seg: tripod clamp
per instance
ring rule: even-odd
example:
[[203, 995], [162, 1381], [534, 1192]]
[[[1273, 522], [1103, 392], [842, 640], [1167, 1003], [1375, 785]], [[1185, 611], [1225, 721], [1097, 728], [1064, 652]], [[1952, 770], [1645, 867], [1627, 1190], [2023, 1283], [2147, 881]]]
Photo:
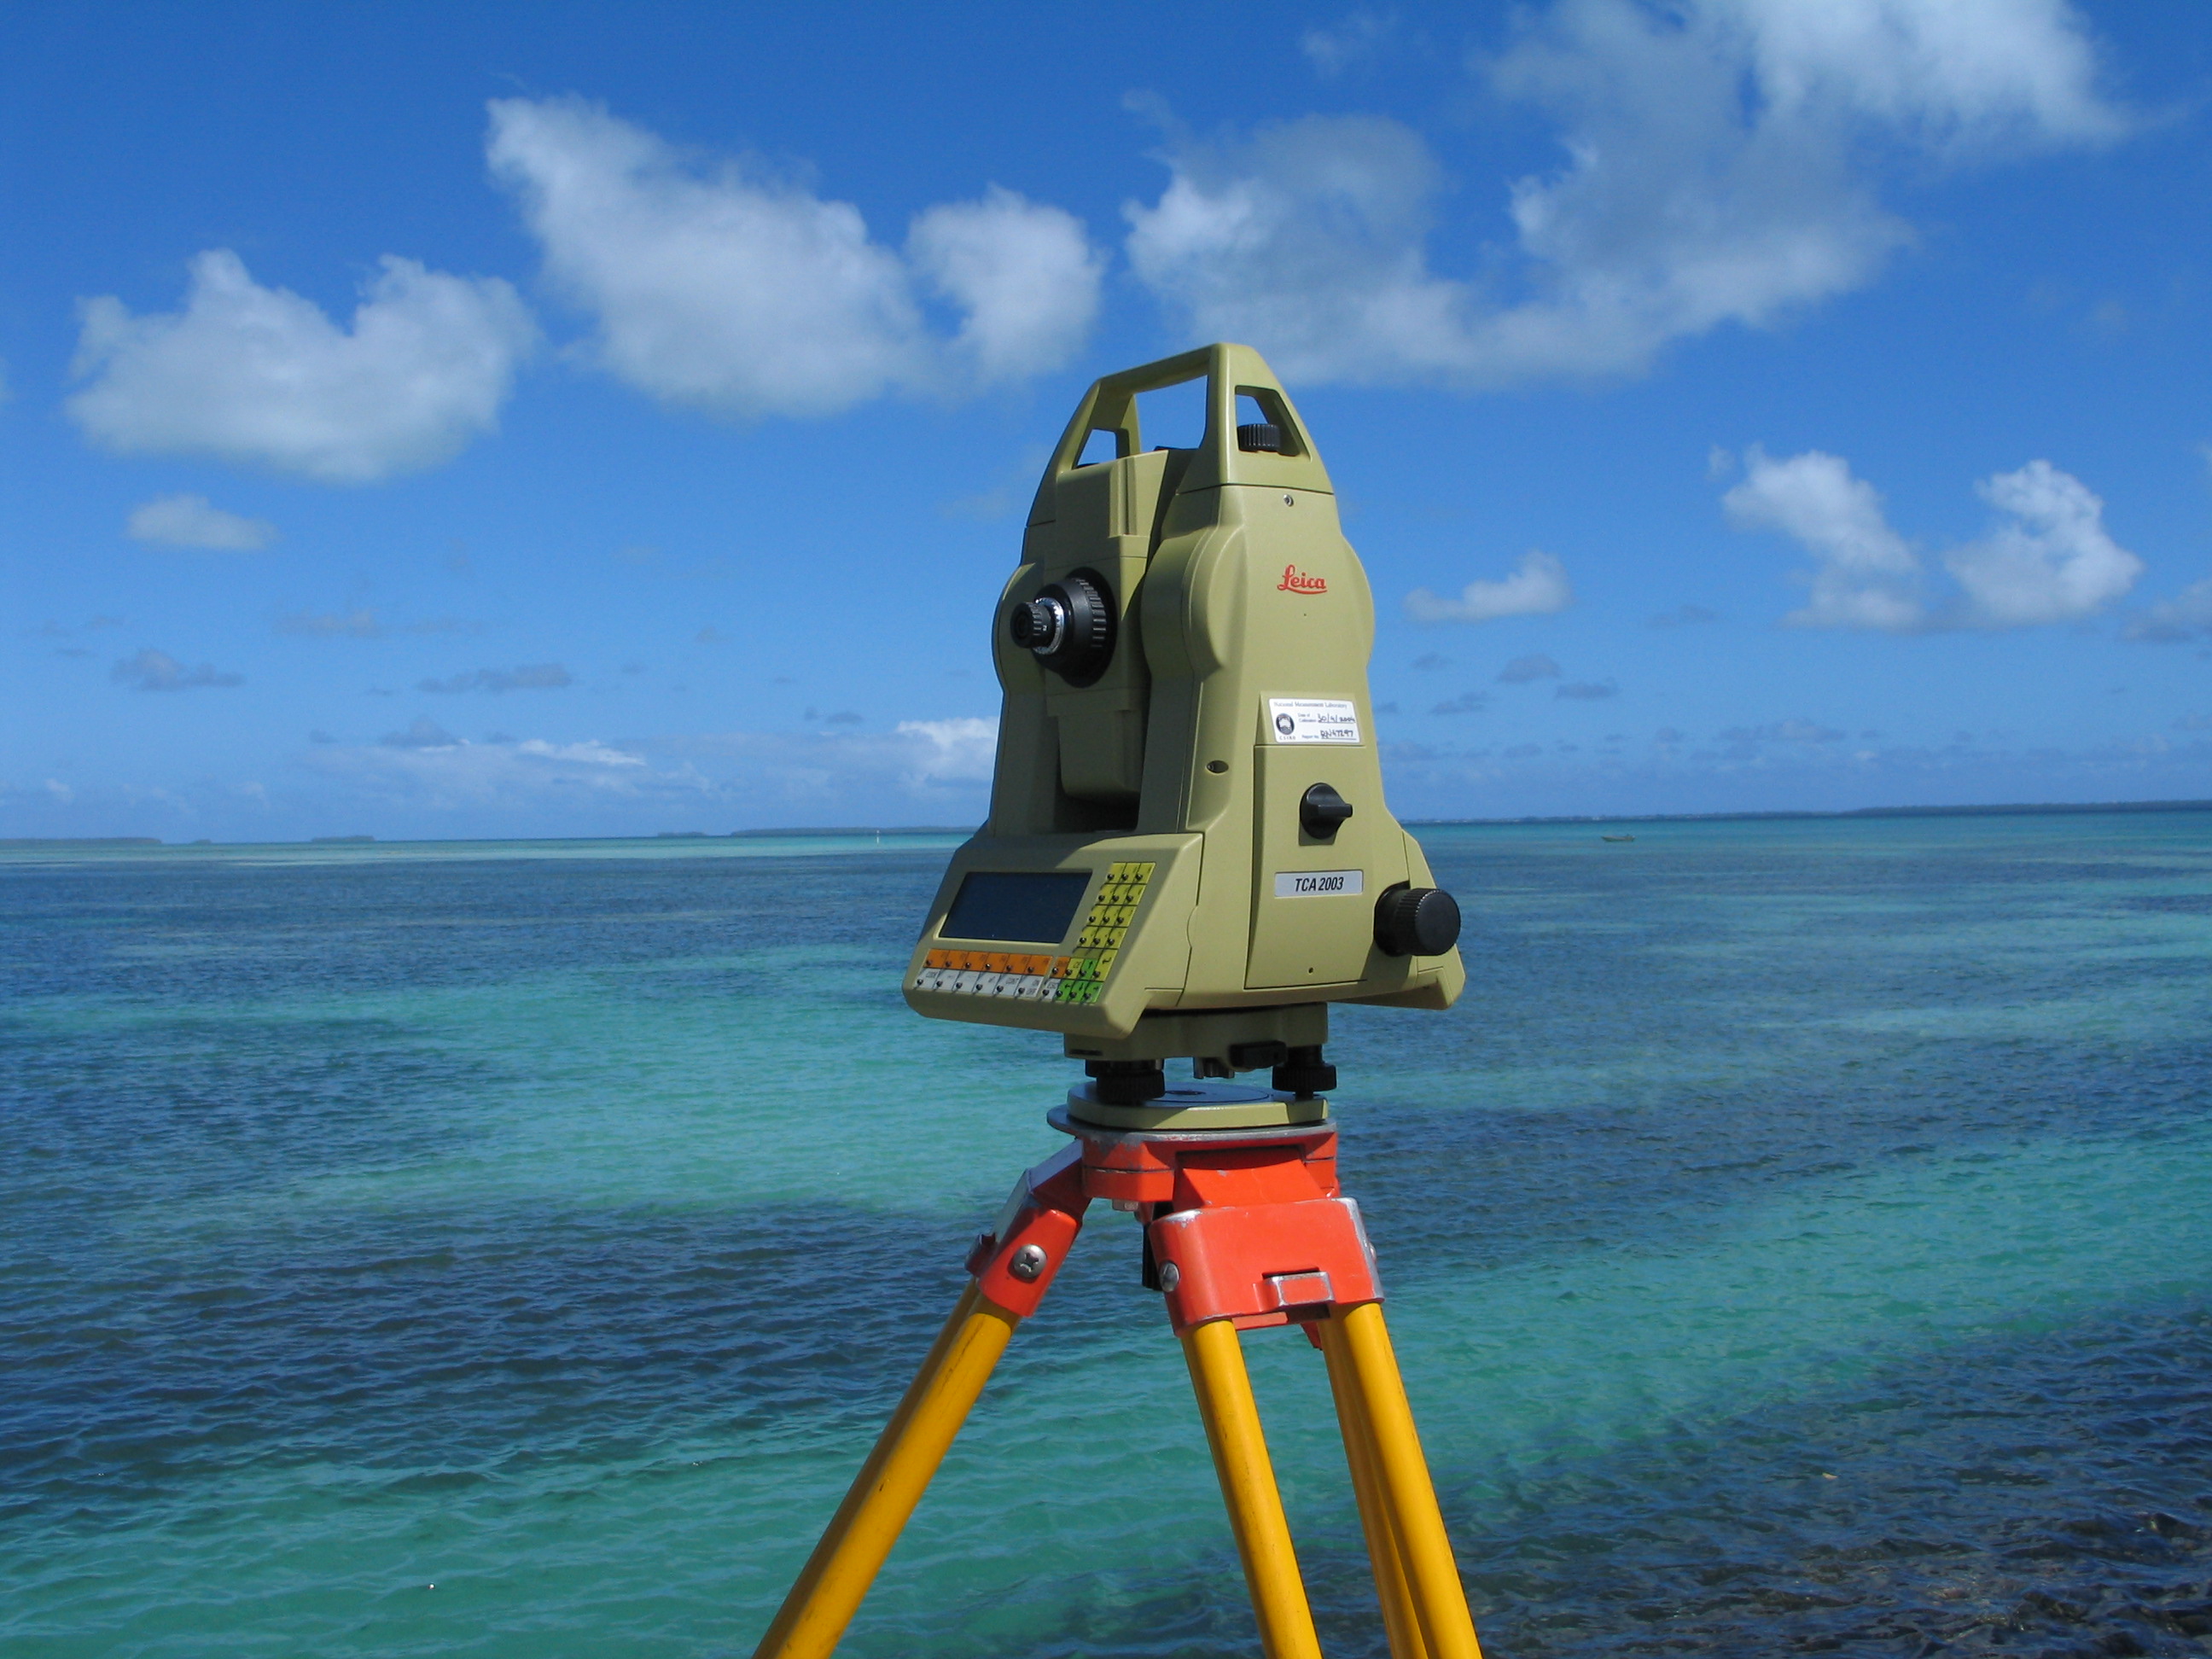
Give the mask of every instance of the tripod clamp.
[[1335, 1309], [1382, 1300], [1373, 1255], [1355, 1200], [1341, 1196], [1336, 1173], [1337, 1132], [1329, 1123], [1255, 1129], [1127, 1130], [1091, 1125], [1074, 1115], [1081, 1090], [1047, 1121], [1075, 1140], [1022, 1176], [996, 1227], [978, 1236], [965, 1263], [984, 1297], [1024, 1318], [1034, 1313], [1079, 1231], [1088, 1204], [1101, 1198], [1136, 1210], [1145, 1221], [1146, 1284], [1164, 1294], [1170, 1322], [1177, 1334], [1207, 1321], [1228, 1318], [1241, 1330], [1314, 1320]]

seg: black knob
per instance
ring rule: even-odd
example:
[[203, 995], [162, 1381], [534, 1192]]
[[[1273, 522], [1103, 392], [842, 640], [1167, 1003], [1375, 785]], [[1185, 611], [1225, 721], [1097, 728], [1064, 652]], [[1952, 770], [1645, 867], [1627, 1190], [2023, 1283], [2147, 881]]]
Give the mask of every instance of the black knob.
[[1273, 1088], [1307, 1099], [1336, 1088], [1338, 1079], [1336, 1067], [1325, 1060], [1321, 1045], [1288, 1047], [1285, 1061], [1274, 1067], [1272, 1078]]
[[1269, 422], [1240, 424], [1237, 429], [1239, 448], [1245, 452], [1262, 452], [1282, 453], [1282, 434], [1279, 426]]
[[1055, 599], [1042, 598], [1030, 601], [1016, 601], [1009, 613], [1009, 633], [1017, 647], [1048, 653], [1057, 645], [1066, 627], [1066, 608]]
[[1167, 1086], [1161, 1061], [1156, 1060], [1086, 1062], [1085, 1071], [1094, 1080], [1094, 1097], [1103, 1104], [1139, 1104], [1158, 1098], [1165, 1093]]
[[1113, 655], [1117, 621], [1111, 594], [1104, 578], [1094, 570], [1082, 569], [1044, 586], [1033, 600], [1014, 602], [1008, 613], [1008, 631], [1016, 646], [1033, 651], [1042, 665], [1060, 675], [1071, 686], [1086, 686], [1098, 680]]
[[1307, 836], [1319, 840], [1331, 840], [1342, 823], [1354, 816], [1354, 810], [1332, 786], [1316, 782], [1303, 794], [1299, 805], [1300, 823]]
[[1385, 954], [1395, 957], [1443, 955], [1455, 946], [1461, 931], [1461, 914], [1455, 901], [1443, 890], [1400, 885], [1386, 890], [1376, 904], [1375, 934], [1377, 945]]

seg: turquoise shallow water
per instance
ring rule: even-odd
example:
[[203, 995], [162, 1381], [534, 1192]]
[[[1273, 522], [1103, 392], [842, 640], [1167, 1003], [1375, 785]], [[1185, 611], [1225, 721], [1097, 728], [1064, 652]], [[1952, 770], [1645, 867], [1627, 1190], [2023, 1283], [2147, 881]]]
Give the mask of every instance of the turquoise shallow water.
[[[17, 852], [0, 859], [0, 1651], [15, 1656], [745, 1654], [957, 1291], [964, 1242], [1055, 1137], [1040, 1121], [1069, 1078], [1048, 1039], [918, 1020], [894, 987], [949, 840]], [[1468, 913], [1469, 994], [1452, 1013], [1340, 1012], [1345, 1170], [1380, 1251], [1399, 1350], [1491, 1654], [2204, 1653], [2212, 1620], [2212, 816], [2179, 814], [1640, 826], [1632, 846], [1568, 827], [1436, 829], [1423, 838]], [[1249, 1655], [1257, 1650], [1177, 1351], [1137, 1276], [1134, 1224], [1103, 1213], [1000, 1371], [842, 1650], [855, 1655]], [[1316, 1355], [1275, 1332], [1247, 1344], [1330, 1653], [1382, 1652]]]

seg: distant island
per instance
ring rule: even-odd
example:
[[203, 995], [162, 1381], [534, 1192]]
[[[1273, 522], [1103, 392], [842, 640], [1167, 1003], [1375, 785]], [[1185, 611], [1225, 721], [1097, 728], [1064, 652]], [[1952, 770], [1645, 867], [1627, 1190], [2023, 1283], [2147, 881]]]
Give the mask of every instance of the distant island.
[[160, 846], [163, 844], [158, 837], [19, 837], [0, 838], [0, 847], [27, 848], [143, 846]]
[[1507, 817], [1403, 819], [1407, 826], [1447, 827], [1455, 825], [1638, 823], [1688, 823], [1861, 818], [2002, 816], [2125, 812], [2212, 811], [2212, 799], [2082, 803], [2034, 803], [1917, 806], [1882, 806], [1832, 811], [1788, 810], [1680, 813], [1552, 815]]

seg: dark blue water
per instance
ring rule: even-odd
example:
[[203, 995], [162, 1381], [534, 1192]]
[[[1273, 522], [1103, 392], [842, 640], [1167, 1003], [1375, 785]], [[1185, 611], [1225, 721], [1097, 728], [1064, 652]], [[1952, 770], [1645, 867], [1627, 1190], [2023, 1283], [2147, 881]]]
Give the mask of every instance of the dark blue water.
[[[1049, 1039], [918, 1020], [895, 989], [945, 842], [216, 849], [8, 856], [0, 879], [0, 1651], [15, 1656], [744, 1654], [954, 1295], [964, 1241], [1054, 1137], [1040, 1121], [1068, 1079]], [[2212, 817], [2120, 816], [1643, 827], [1632, 846], [1550, 827], [1429, 831], [1437, 874], [1467, 904], [1469, 994], [1451, 1013], [1339, 1012], [1346, 1172], [1380, 1251], [1401, 1356], [1490, 1654], [2203, 1654], [2212, 1634]], [[1136, 1274], [1133, 1224], [1103, 1214], [1012, 1352], [846, 1644], [853, 1655], [1170, 1655], [1257, 1652], [1179, 1354]], [[1292, 1335], [1247, 1343], [1328, 1651], [1382, 1652], [1317, 1358]]]

